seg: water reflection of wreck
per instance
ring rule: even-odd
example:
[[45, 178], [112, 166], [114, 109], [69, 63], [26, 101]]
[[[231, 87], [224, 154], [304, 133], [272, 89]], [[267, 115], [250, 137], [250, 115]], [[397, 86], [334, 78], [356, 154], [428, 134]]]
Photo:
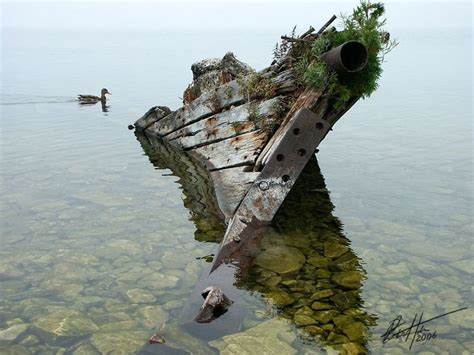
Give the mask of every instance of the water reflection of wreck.
[[[298, 331], [302, 339], [314, 341], [322, 347], [328, 346], [344, 353], [365, 353], [370, 326], [375, 325], [375, 317], [364, 311], [361, 289], [365, 274], [360, 260], [351, 248], [349, 240], [343, 235], [341, 223], [332, 213], [334, 208], [315, 157], [313, 155], [269, 227], [264, 230], [261, 242], [261, 248], [253, 263], [249, 264], [247, 272], [239, 274], [235, 282], [238, 288], [258, 293], [273, 307], [275, 315], [289, 319]], [[170, 169], [178, 178], [184, 194], [184, 205], [189, 209], [191, 219], [196, 227], [195, 239], [219, 243], [226, 229], [206, 170], [195, 161], [159, 139], [151, 139], [144, 135], [136, 135], [151, 163], [159, 169]]]

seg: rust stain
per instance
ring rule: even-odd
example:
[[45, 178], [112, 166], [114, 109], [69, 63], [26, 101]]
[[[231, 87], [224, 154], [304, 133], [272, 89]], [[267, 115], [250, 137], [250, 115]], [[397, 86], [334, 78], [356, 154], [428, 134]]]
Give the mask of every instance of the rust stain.
[[218, 119], [216, 116], [212, 116], [210, 117], [205, 121], [205, 125], [208, 126], [213, 126]]
[[221, 71], [218, 76], [218, 79], [219, 85], [222, 85], [231, 81], [232, 79], [232, 75], [229, 73], [225, 71]]
[[233, 138], [230, 143], [232, 145], [236, 144], [242, 140], [242, 137], [240, 136], [236, 136], [238, 137]]
[[184, 104], [188, 104], [195, 100], [199, 95], [198, 96], [197, 92], [191, 84], [184, 92], [183, 95], [183, 102]]
[[216, 136], [218, 134], [219, 130], [218, 128], [213, 128], [209, 130], [208, 133], [208, 138], [213, 137], [211, 136]]

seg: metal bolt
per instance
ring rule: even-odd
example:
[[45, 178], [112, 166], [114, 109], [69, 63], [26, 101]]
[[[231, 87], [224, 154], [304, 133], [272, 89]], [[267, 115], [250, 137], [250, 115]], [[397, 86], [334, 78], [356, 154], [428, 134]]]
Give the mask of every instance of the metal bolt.
[[267, 181], [261, 181], [260, 183], [259, 181], [258, 187], [263, 191], [265, 191], [269, 189], [269, 185]]

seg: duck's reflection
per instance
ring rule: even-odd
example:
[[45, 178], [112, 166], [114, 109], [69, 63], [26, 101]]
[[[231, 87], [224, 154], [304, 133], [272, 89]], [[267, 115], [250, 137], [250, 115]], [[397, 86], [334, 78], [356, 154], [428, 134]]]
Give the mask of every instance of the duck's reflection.
[[101, 106], [102, 112], [107, 113], [105, 112], [109, 112], [109, 110], [110, 106], [106, 104], [106, 101], [101, 101]]
[[[366, 275], [360, 260], [351, 248], [349, 240], [343, 235], [341, 222], [332, 213], [334, 208], [315, 157], [313, 157], [278, 212], [271, 227], [267, 229], [263, 238], [260, 250], [248, 272], [239, 276], [235, 283], [238, 288], [260, 293], [272, 306], [278, 316], [291, 320], [302, 338], [316, 341], [320, 344], [347, 353], [365, 353], [369, 326], [375, 325], [375, 317], [364, 312], [361, 287]], [[159, 140], [139, 135], [138, 139], [153, 165], [161, 169], [168, 168], [178, 177], [185, 196], [184, 205], [190, 210], [191, 218], [196, 226], [196, 240], [219, 242], [225, 231], [223, 217], [218, 208], [208, 175], [204, 169], [192, 159]]]
[[89, 102], [82, 102], [80, 101], [78, 102], [79, 106], [93, 106], [100, 102], [101, 106], [101, 109], [103, 113], [108, 113], [110, 108], [110, 105], [107, 105], [106, 101]]

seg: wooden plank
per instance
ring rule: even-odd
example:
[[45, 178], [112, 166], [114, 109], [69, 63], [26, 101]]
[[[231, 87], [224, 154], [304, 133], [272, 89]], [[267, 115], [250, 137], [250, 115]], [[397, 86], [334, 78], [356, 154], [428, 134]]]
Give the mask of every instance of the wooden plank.
[[230, 220], [234, 214], [235, 211], [255, 179], [260, 174], [257, 172], [244, 172], [244, 167], [236, 167], [234, 168], [224, 169], [211, 172], [211, 177], [214, 184], [216, 196], [220, 209], [224, 213], [226, 221]]
[[234, 104], [238, 104], [244, 100], [243, 96], [239, 92], [239, 86], [235, 80], [218, 87], [215, 91], [204, 93], [193, 101], [168, 115], [148, 128], [148, 133], [161, 137], [192, 123], [204, 118], [208, 117], [213, 114], [219, 112], [224, 108]]
[[253, 165], [258, 155], [266, 142], [268, 135], [266, 131], [262, 130], [258, 130], [207, 145], [189, 150], [190, 154], [203, 161], [208, 170], [213, 170], [242, 165]]
[[[147, 133], [162, 137], [167, 135], [186, 126], [220, 112], [225, 108], [244, 102], [245, 98], [240, 94], [239, 86], [236, 79], [220, 86], [211, 92], [206, 92], [190, 103], [173, 112], [159, 121], [148, 127]], [[276, 94], [286, 94], [297, 89], [296, 88], [292, 74], [288, 69], [278, 74], [271, 79], [274, 84]]]
[[137, 130], [142, 131], [161, 119], [171, 113], [171, 111], [168, 107], [164, 106], [154, 106], [149, 110], [140, 118], [136, 121], [134, 125]]
[[275, 106], [281, 102], [281, 97], [271, 99], [256, 103], [248, 103], [241, 105], [199, 121], [169, 134], [165, 138], [186, 149], [211, 143], [221, 140], [237, 136], [258, 129], [254, 123], [249, 120], [249, 110], [253, 104], [257, 106], [259, 116], [263, 119], [271, 117], [274, 113]]

